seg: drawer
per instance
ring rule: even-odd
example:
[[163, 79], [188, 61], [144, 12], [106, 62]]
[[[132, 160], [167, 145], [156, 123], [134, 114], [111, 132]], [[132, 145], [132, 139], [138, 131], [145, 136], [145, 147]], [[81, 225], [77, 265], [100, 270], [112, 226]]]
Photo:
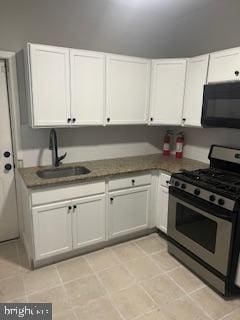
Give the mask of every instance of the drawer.
[[170, 179], [171, 179], [171, 175], [166, 174], [162, 173], [160, 175], [160, 185], [164, 187], [169, 187]]
[[42, 189], [37, 191], [33, 191], [31, 197], [32, 202], [32, 206], [36, 206], [44, 204], [56, 202], [60, 201], [71, 200], [75, 198], [79, 198], [87, 196], [105, 193], [105, 181], [101, 181], [93, 183], [83, 183], [75, 185], [69, 185], [58, 187], [51, 187]]
[[122, 189], [134, 187], [145, 185], [150, 185], [151, 183], [151, 174], [144, 174], [142, 175], [133, 175], [125, 177], [113, 179], [109, 181], [109, 191], [120, 189]]

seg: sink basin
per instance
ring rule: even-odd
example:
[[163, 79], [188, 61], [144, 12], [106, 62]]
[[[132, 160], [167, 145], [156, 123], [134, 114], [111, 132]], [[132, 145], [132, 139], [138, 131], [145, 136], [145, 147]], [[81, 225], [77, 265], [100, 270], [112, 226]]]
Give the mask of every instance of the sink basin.
[[77, 166], [73, 166], [75, 167], [66, 167], [50, 169], [45, 169], [37, 171], [37, 175], [41, 178], [44, 179], [59, 178], [72, 176], [83, 175], [90, 173], [90, 170], [85, 167]]

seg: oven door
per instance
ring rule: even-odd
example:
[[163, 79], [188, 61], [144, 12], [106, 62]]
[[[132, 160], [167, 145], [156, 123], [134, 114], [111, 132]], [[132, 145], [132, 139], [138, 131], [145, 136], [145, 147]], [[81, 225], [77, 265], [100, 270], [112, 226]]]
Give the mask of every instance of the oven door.
[[203, 126], [222, 127], [240, 128], [240, 82], [228, 82], [230, 83], [211, 84], [205, 85], [204, 89], [204, 93], [202, 113], [202, 117], [201, 122]]
[[193, 204], [194, 202], [194, 197], [187, 195], [186, 197], [183, 192], [176, 190], [174, 193], [174, 187], [170, 188], [168, 223], [168, 235], [179, 244], [188, 250], [203, 261], [221, 273], [226, 276], [228, 272], [229, 257], [231, 245], [232, 223], [229, 219], [231, 214], [223, 213], [225, 210], [216, 206], [209, 204], [203, 200], [195, 199], [197, 206]]

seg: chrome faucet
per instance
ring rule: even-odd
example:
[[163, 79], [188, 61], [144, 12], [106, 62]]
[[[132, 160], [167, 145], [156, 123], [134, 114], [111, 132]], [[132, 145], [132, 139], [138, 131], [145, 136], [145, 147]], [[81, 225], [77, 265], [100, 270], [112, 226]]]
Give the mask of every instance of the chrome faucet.
[[56, 131], [55, 129], [51, 129], [49, 139], [49, 150], [52, 150], [53, 164], [56, 168], [57, 167], [61, 164], [61, 161], [66, 157], [67, 153], [66, 153], [62, 156], [58, 156], [58, 149], [57, 136]]

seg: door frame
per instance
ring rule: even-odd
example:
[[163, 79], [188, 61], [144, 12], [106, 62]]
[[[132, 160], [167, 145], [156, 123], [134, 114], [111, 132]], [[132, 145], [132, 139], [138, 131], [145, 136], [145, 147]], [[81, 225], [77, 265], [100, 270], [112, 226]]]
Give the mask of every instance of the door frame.
[[[21, 139], [20, 120], [19, 97], [17, 75], [16, 56], [15, 52], [1, 51], [0, 49], [0, 59], [5, 60], [6, 66], [6, 72], [8, 95], [9, 109], [11, 129], [12, 144], [13, 152], [13, 161], [16, 169], [20, 167], [19, 160], [23, 159], [23, 156], [21, 148]], [[19, 234], [21, 238], [21, 229], [22, 231], [21, 223], [22, 219], [20, 218], [22, 211], [22, 207], [20, 187], [18, 170], [14, 170], [14, 175], [16, 191], [17, 211], [18, 222]]]

